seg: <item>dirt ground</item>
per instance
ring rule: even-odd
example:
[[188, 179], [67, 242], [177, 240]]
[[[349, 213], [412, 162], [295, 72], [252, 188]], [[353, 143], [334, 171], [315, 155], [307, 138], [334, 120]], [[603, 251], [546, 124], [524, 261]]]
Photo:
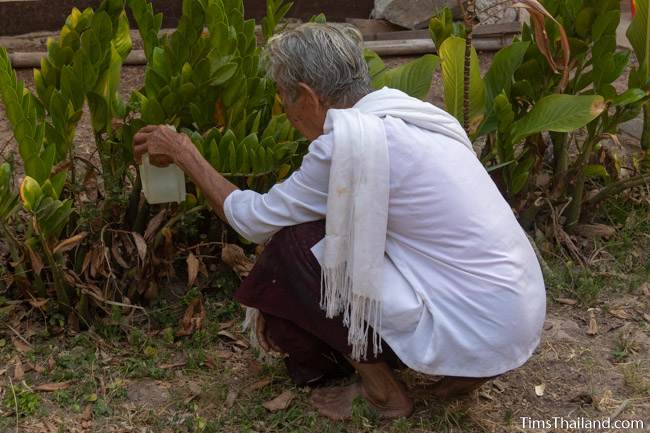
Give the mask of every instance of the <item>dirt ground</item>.
[[[228, 298], [237, 282], [233, 275], [226, 274], [204, 287], [208, 314], [206, 327], [190, 337], [174, 337], [182, 307], [183, 298], [152, 307], [146, 315], [125, 316], [89, 332], [74, 335], [61, 333], [54, 320], [44, 324], [38, 308], [26, 302], [12, 303], [0, 297], [0, 321], [7, 325], [0, 329], [0, 432], [260, 432], [264, 431], [367, 432], [561, 432], [573, 429], [526, 424], [522, 419], [553, 422], [554, 417], [645, 421], [645, 427], [598, 429], [584, 431], [637, 432], [650, 430], [650, 212], [647, 200], [627, 201], [606, 211], [608, 222], [619, 230], [610, 240], [580, 240], [589, 268], [579, 268], [552, 247], [541, 246], [553, 274], [547, 275], [548, 311], [542, 341], [532, 358], [522, 367], [493, 380], [467, 399], [444, 402], [429, 398], [427, 388], [435, 379], [406, 371], [399, 373], [414, 393], [416, 404], [414, 416], [394, 421], [379, 420], [371, 410], [361, 404], [351, 421], [337, 424], [318, 417], [307, 403], [308, 390], [292, 387], [280, 359], [271, 358], [261, 362], [240, 330], [241, 310]], [[124, 67], [121, 92], [124, 98], [143, 83], [143, 67]], [[86, 112], [75, 139], [81, 153], [89, 154], [93, 140]], [[14, 148], [5, 114], [0, 110], [0, 156], [6, 157]], [[262, 404], [284, 393], [288, 408], [270, 411]], [[441, 104], [439, 75], [432, 86], [431, 101]], [[20, 70], [18, 75], [32, 88], [32, 71]], [[491, 54], [482, 53], [481, 65], [489, 65]], [[42, 384], [57, 384], [54, 390], [38, 390]], [[386, 61], [391, 66], [407, 60], [395, 57]], [[635, 138], [629, 134], [625, 139], [635, 146]]]

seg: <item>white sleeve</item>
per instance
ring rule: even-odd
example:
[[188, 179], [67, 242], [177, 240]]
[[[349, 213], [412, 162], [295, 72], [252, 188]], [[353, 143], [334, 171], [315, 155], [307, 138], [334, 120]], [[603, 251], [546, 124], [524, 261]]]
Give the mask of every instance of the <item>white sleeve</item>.
[[306, 222], [315, 221], [325, 218], [327, 207], [327, 197], [331, 159], [332, 142], [331, 135], [325, 135], [312, 142], [307, 153], [303, 159], [301, 167], [283, 182], [276, 185], [265, 194], [260, 194], [251, 190], [236, 190], [227, 197], [224, 203], [224, 212], [229, 224], [242, 236], [248, 240], [257, 243], [261, 243], [265, 241], [282, 228]]

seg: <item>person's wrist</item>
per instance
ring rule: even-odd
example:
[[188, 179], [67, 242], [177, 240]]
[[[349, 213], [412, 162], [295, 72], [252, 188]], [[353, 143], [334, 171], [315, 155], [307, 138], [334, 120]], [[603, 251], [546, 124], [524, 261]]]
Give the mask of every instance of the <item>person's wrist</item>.
[[182, 169], [186, 168], [190, 163], [191, 160], [194, 159], [195, 155], [198, 151], [198, 150], [194, 145], [191, 140], [186, 134], [182, 134], [180, 143], [178, 151], [176, 154], [175, 163]]

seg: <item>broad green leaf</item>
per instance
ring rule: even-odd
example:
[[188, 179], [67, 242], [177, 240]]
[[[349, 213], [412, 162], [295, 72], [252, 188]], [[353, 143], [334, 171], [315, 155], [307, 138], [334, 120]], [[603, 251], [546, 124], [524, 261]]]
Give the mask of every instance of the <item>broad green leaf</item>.
[[118, 22], [118, 27], [112, 42], [115, 48], [119, 54], [123, 61], [126, 59], [132, 48], [132, 40], [130, 34], [130, 30], [128, 20], [126, 13], [123, 12], [120, 16]]
[[373, 88], [378, 89], [382, 88], [385, 84], [384, 83], [384, 74], [386, 70], [385, 64], [381, 58], [373, 51], [369, 49], [364, 49], [364, 58], [368, 66]]
[[628, 29], [626, 34], [635, 52], [639, 63], [645, 67], [645, 71], [650, 71], [650, 21], [648, 17], [649, 6], [650, 0], [636, 0], [636, 13]]
[[530, 135], [544, 131], [567, 132], [583, 127], [601, 114], [606, 107], [603, 97], [596, 95], [590, 95], [578, 96], [562, 94], [554, 94], [543, 98], [537, 102], [530, 112], [512, 125], [513, 142], [517, 142]]
[[[444, 87], [445, 104], [448, 112], [458, 119], [462, 125], [464, 122], [463, 106], [464, 96], [464, 74], [465, 40], [454, 36], [447, 38], [440, 48], [439, 53], [442, 65], [442, 76]], [[485, 107], [485, 86], [480, 75], [480, 68], [476, 52], [472, 47], [470, 65], [470, 119], [473, 120], [482, 115]]]
[[230, 79], [234, 75], [237, 70], [238, 66], [236, 63], [227, 63], [216, 70], [213, 74], [210, 80], [209, 85], [219, 85], [224, 83]]
[[500, 50], [494, 57], [490, 68], [484, 77], [485, 85], [486, 111], [490, 111], [494, 98], [503, 91], [509, 97], [511, 88], [514, 78], [514, 73], [521, 64], [523, 60], [530, 43], [528, 42], [514, 42], [513, 44]]
[[591, 7], [584, 7], [578, 14], [573, 25], [577, 35], [584, 39], [588, 37], [590, 33], [592, 28], [592, 24], [595, 18], [596, 11]]
[[633, 104], [637, 102], [646, 97], [646, 92], [640, 89], [636, 88], [632, 88], [619, 95], [612, 100], [612, 104], [616, 106], [623, 106]]
[[30, 211], [35, 210], [38, 201], [42, 195], [42, 191], [38, 182], [34, 179], [27, 175], [23, 180], [20, 187], [20, 197], [24, 207]]
[[396, 68], [386, 71], [384, 75], [384, 85], [393, 88], [401, 90], [411, 96], [420, 99], [425, 99], [430, 89], [433, 78], [433, 74], [440, 61], [438, 57], [432, 54], [428, 54]]
[[616, 35], [616, 30], [620, 20], [620, 10], [612, 10], [598, 16], [593, 24], [592, 31], [592, 39], [597, 42], [602, 36], [611, 35]]

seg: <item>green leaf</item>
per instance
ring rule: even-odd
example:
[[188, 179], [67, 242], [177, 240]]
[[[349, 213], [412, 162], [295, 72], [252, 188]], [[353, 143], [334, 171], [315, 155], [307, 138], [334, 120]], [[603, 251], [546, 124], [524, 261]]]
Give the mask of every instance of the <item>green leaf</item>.
[[384, 85], [384, 74], [386, 70], [385, 64], [381, 58], [373, 51], [369, 49], [364, 49], [364, 58], [367, 64], [368, 64], [369, 72], [372, 82], [371, 86], [375, 89], [381, 89]]
[[584, 39], [588, 37], [590, 33], [592, 28], [592, 24], [595, 18], [596, 12], [593, 7], [584, 7], [578, 14], [573, 25], [577, 35]]
[[325, 24], [327, 21], [326, 15], [323, 13], [319, 13], [321, 14], [311, 16], [309, 20], [309, 22], [314, 23]]
[[156, 99], [149, 98], [142, 102], [141, 108], [141, 112], [142, 120], [147, 124], [160, 124], [164, 123], [165, 119], [165, 114], [161, 106]]
[[636, 88], [632, 88], [619, 95], [612, 100], [612, 104], [615, 106], [623, 106], [633, 104], [637, 102], [646, 97], [646, 92], [640, 89]]
[[645, 68], [646, 74], [650, 69], [650, 40], [649, 36], [650, 32], [650, 21], [648, 17], [649, 6], [650, 0], [636, 0], [636, 13], [628, 29], [626, 34], [634, 50], [639, 63], [641, 65]]
[[230, 79], [234, 75], [237, 70], [238, 66], [236, 63], [228, 63], [218, 68], [213, 74], [209, 82], [210, 85], [219, 85], [224, 83]]
[[384, 84], [389, 87], [401, 90], [411, 96], [420, 99], [425, 99], [430, 89], [433, 78], [433, 74], [440, 61], [438, 57], [432, 54], [428, 54], [396, 68], [386, 71], [384, 75]]
[[128, 19], [126, 13], [122, 12], [119, 17], [117, 30], [114, 36], [112, 41], [113, 45], [119, 54], [123, 61], [125, 60], [129, 54], [132, 48], [132, 42], [129, 25]]
[[537, 102], [531, 111], [512, 125], [512, 136], [515, 143], [530, 135], [544, 131], [569, 132], [584, 126], [601, 114], [606, 107], [603, 98], [597, 95], [590, 95], [578, 96], [562, 94], [554, 94], [543, 98]]
[[487, 111], [489, 112], [495, 97], [505, 90], [506, 97], [510, 95], [510, 91], [514, 78], [514, 73], [522, 63], [527, 50], [530, 44], [529, 42], [514, 42], [513, 44], [500, 50], [494, 57], [490, 68], [484, 77], [486, 94], [485, 98]]
[[592, 28], [592, 39], [597, 42], [602, 36], [611, 35], [615, 36], [617, 27], [620, 21], [620, 10], [612, 10], [598, 16], [595, 21]]
[[88, 100], [88, 104], [91, 115], [91, 121], [92, 127], [95, 133], [100, 133], [107, 130], [110, 119], [110, 112], [108, 103], [103, 96], [93, 92], [87, 94]]
[[34, 210], [38, 202], [42, 196], [42, 191], [38, 182], [30, 176], [26, 176], [23, 180], [20, 187], [20, 197], [24, 207], [29, 211]]
[[588, 178], [595, 177], [600, 177], [604, 179], [609, 179], [609, 174], [604, 166], [600, 164], [589, 164], [584, 166], [583, 171], [584, 176]]
[[[465, 40], [454, 36], [447, 38], [440, 48], [439, 52], [442, 63], [442, 75], [444, 86], [445, 103], [448, 112], [458, 119], [463, 125], [464, 76]], [[485, 86], [480, 75], [480, 68], [476, 52], [472, 47], [470, 65], [470, 119], [474, 119], [483, 114], [485, 106]]]

